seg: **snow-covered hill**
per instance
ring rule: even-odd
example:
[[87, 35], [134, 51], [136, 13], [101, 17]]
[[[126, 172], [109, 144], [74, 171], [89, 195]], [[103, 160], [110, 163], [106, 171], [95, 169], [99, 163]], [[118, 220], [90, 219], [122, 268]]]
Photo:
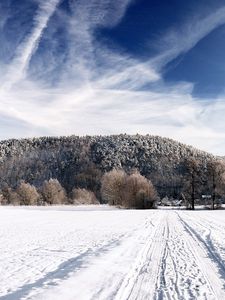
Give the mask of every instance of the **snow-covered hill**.
[[132, 299], [207, 299], [220, 300], [225, 299], [225, 211], [189, 211], [160, 209], [156, 210], [124, 210], [112, 209], [106, 206], [94, 206], [90, 207], [61, 207], [29, 208], [0, 207], [0, 300], [34, 299], [55, 300], [88, 300], [115, 299], [119, 300]]
[[[6, 183], [12, 188], [16, 187], [21, 179], [38, 187], [42, 186], [43, 182], [51, 178], [57, 178], [69, 194], [74, 187], [86, 188], [96, 193], [97, 198], [99, 198], [100, 183], [102, 175], [113, 168], [122, 168], [128, 172], [134, 169], [139, 170], [141, 174], [148, 178], [152, 181], [161, 197], [169, 196], [167, 197], [179, 198], [182, 189], [186, 168], [185, 160], [189, 158], [195, 158], [200, 164], [202, 172], [204, 173], [206, 162], [214, 157], [210, 154], [167, 138], [163, 138], [158, 136], [144, 135], [132, 135], [120, 134], [122, 135], [100, 136], [91, 136], [79, 137], [75, 136], [63, 137], [46, 137], [30, 139], [14, 140], [8, 140], [0, 142], [0, 190]], [[202, 174], [201, 177], [206, 176], [206, 174]]]

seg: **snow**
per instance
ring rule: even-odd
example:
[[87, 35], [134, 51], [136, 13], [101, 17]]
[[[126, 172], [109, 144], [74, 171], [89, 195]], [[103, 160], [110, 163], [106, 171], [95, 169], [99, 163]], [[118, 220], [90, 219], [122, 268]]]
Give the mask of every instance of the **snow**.
[[11, 300], [27, 299], [38, 300], [90, 300], [117, 299], [115, 300], [138, 299], [158, 300], [167, 299], [204, 299], [221, 300], [225, 298], [225, 210], [217, 211], [198, 210], [194, 211], [164, 209], [152, 210], [123, 210], [100, 205], [74, 207], [70, 206], [40, 207], [0, 207], [0, 300]]

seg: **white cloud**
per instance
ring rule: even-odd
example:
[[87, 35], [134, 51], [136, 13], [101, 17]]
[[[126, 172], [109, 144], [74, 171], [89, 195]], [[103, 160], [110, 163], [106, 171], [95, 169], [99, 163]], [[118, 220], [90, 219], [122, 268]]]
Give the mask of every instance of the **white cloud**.
[[[68, 36], [67, 43], [68, 52], [56, 86], [47, 86], [49, 73], [46, 71], [45, 64], [38, 66], [43, 72], [42, 81], [35, 81], [28, 77], [27, 68], [51, 16], [55, 11], [59, 1], [51, 0], [48, 4], [44, 3], [35, 19], [35, 27], [32, 32], [19, 47], [15, 59], [10, 67], [10, 76], [5, 78], [5, 82], [11, 84], [0, 91], [0, 115], [8, 116], [12, 124], [16, 124], [17, 130], [7, 124], [6, 128], [9, 137], [50, 134], [54, 135], [81, 134], [142, 133], [156, 134], [176, 139], [217, 154], [224, 154], [225, 140], [223, 117], [225, 113], [225, 97], [215, 100], [193, 99], [192, 94], [193, 84], [184, 82], [168, 86], [163, 81], [160, 69], [163, 65], [180, 54], [190, 50], [197, 42], [214, 29], [225, 22], [225, 7], [203, 19], [193, 22], [178, 31], [171, 31], [163, 41], [168, 43], [168, 49], [163, 48], [161, 53], [155, 59], [144, 62], [139, 61], [117, 49], [111, 50], [95, 39], [94, 31], [97, 26], [115, 26], [122, 18], [131, 1], [111, 1], [83, 0], [71, 2], [73, 14], [70, 16], [58, 11], [58, 16], [63, 17]], [[48, 53], [47, 59], [51, 62], [47, 70], [53, 70], [57, 65], [57, 59], [52, 59], [52, 53]], [[154, 87], [144, 91], [143, 86], [154, 84]], [[5, 138], [5, 133], [0, 132], [0, 138]], [[21, 121], [21, 132], [17, 129]], [[52, 37], [48, 36], [49, 44]]]
[[178, 28], [172, 29], [165, 34], [158, 42], [159, 47], [161, 48], [161, 53], [152, 60], [152, 64], [158, 69], [159, 69], [178, 56], [187, 52], [197, 45], [200, 41], [214, 30], [220, 26], [225, 24], [225, 6], [222, 6], [215, 11], [208, 15], [202, 18], [197, 15], [191, 18], [182, 26]]
[[37, 15], [35, 15], [34, 20], [34, 27], [30, 34], [26, 38], [19, 46], [17, 50], [13, 61], [9, 68], [2, 86], [2, 89], [10, 89], [12, 85], [16, 83], [22, 79], [25, 74], [26, 70], [29, 65], [30, 60], [36, 49], [37, 49], [44, 30], [47, 26], [49, 20], [56, 8], [60, 1], [61, 0], [49, 0], [47, 1], [41, 1], [39, 9]]

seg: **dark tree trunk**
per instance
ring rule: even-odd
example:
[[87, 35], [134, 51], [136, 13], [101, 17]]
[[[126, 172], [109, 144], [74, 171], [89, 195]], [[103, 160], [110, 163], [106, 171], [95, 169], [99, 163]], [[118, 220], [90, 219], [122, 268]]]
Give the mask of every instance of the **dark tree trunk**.
[[212, 202], [212, 209], [214, 210], [215, 209], [215, 205], [216, 191], [216, 185], [215, 178], [215, 174], [213, 174], [213, 187]]
[[192, 187], [191, 202], [191, 209], [194, 210], [195, 208], [195, 177], [193, 173], [192, 174], [192, 184], [191, 182]]

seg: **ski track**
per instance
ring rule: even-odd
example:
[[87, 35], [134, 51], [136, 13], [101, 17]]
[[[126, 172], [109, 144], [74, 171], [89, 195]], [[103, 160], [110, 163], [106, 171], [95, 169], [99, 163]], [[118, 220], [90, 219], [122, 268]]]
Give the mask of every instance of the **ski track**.
[[223, 291], [223, 286], [217, 272], [217, 268], [212, 264], [211, 257], [206, 255], [206, 249], [202, 246], [199, 245], [199, 241], [196, 237], [190, 230], [188, 226], [180, 216], [180, 213], [173, 212], [168, 214], [168, 238], [162, 259], [161, 272], [158, 281], [154, 299], [185, 299], [225, 299], [225, 294]]
[[225, 300], [225, 211], [210, 211], [154, 210], [112, 210], [99, 206], [99, 208], [66, 208], [61, 207], [41, 209], [8, 208], [0, 207], [0, 300], [6, 300], [104, 300], [190, 300]]

